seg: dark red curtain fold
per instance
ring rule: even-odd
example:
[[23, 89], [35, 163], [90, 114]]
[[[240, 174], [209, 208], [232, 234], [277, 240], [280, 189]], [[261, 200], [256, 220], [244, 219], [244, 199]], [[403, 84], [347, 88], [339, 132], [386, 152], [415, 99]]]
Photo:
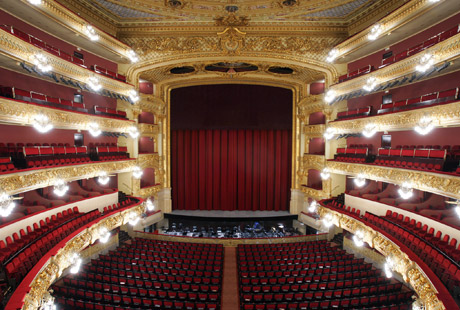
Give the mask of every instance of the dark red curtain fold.
[[172, 130], [171, 135], [173, 209], [190, 210], [277, 210], [288, 210], [289, 202], [291, 167], [291, 130]]

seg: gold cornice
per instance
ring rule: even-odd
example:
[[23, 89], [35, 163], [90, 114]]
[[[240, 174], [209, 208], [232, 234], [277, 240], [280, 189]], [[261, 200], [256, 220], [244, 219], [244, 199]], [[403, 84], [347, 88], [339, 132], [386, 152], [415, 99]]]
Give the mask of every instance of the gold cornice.
[[[430, 3], [429, 0], [411, 0], [409, 1], [381, 19], [378, 23], [384, 27], [383, 33], [379, 36], [383, 36], [398, 29], [412, 20], [422, 15], [431, 9], [437, 4]], [[370, 26], [334, 47], [339, 51], [339, 57], [345, 56], [370, 43], [367, 36], [373, 26], [372, 24]], [[368, 22], [364, 17], [361, 22]], [[351, 34], [353, 28], [350, 28]]]
[[341, 134], [362, 132], [365, 126], [370, 123], [375, 124], [377, 131], [411, 130], [417, 125], [422, 117], [430, 117], [433, 121], [433, 125], [437, 127], [454, 126], [460, 126], [460, 102], [452, 103], [400, 112], [368, 117], [358, 118], [350, 120], [336, 121], [328, 123], [328, 128], [333, 128], [336, 132]]
[[42, 298], [47, 292], [53, 282], [63, 275], [64, 270], [71, 266], [71, 259], [74, 254], [82, 252], [86, 248], [100, 238], [103, 229], [110, 231], [118, 227], [126, 224], [131, 218], [132, 214], [139, 216], [146, 211], [143, 203], [128, 209], [118, 212], [100, 220], [100, 221], [89, 227], [84, 229], [78, 234], [69, 240], [62, 248], [58, 249], [56, 254], [52, 256], [44, 263], [43, 267], [40, 271], [30, 283], [30, 288], [24, 299], [24, 304], [21, 310], [34, 310], [38, 309]]
[[[83, 37], [87, 37], [84, 31], [85, 27], [88, 23], [88, 22], [56, 1], [48, 0], [42, 0], [41, 5], [32, 5], [26, 0], [20, 0], [54, 21], [59, 23], [63, 27], [67, 28], [79, 35]], [[99, 36], [99, 40], [93, 44], [98, 44], [110, 50], [114, 53], [126, 59], [130, 48], [129, 46], [108, 34], [96, 28], [95, 29]]]
[[307, 196], [319, 201], [320, 200], [330, 198], [331, 196], [330, 192], [326, 190], [319, 190], [303, 186], [301, 186], [300, 190]]
[[326, 161], [326, 159], [324, 155], [320, 155], [304, 154], [302, 158], [302, 167], [305, 169], [314, 169], [321, 170], [325, 167]]
[[15, 60], [26, 62], [33, 66], [32, 62], [33, 56], [38, 53], [46, 55], [48, 62], [53, 68], [54, 73], [67, 77], [85, 84], [90, 77], [96, 76], [101, 84], [102, 88], [111, 91], [128, 96], [130, 90], [135, 89], [132, 85], [115, 80], [96, 73], [88, 69], [84, 68], [58, 57], [30, 44], [7, 32], [2, 29], [0, 32], [0, 53]]
[[14, 194], [54, 185], [58, 179], [61, 179], [68, 182], [88, 178], [98, 177], [102, 171], [108, 174], [127, 172], [131, 171], [136, 165], [136, 160], [124, 160], [126, 161], [104, 162], [100, 162], [88, 164], [67, 166], [18, 172], [11, 174], [0, 175], [0, 179], [1, 189], [9, 194]]
[[303, 131], [304, 134], [309, 138], [318, 137], [322, 137], [324, 133], [325, 129], [325, 125], [324, 124], [320, 124], [318, 125], [305, 125]]
[[43, 114], [47, 116], [55, 128], [71, 129], [78, 130], [87, 130], [90, 123], [97, 123], [102, 131], [115, 132], [127, 132], [128, 128], [135, 124], [131, 121], [104, 117], [100, 117], [90, 114], [78, 113], [36, 105], [20, 102], [5, 98], [0, 98], [0, 122], [10, 124], [27, 125], [29, 126], [33, 125], [33, 119], [36, 114]]
[[331, 161], [327, 161], [326, 167], [333, 173], [356, 176], [360, 174], [364, 176], [364, 178], [368, 179], [396, 184], [401, 184], [404, 182], [410, 182], [413, 188], [419, 190], [433, 193], [458, 199], [460, 199], [460, 177], [450, 175], [434, 173], [423, 171], [403, 169], [373, 165], [347, 163]]
[[157, 124], [153, 124], [141, 123], [137, 125], [140, 132], [141, 136], [157, 136], [160, 132], [160, 128]]
[[386, 257], [390, 257], [395, 263], [395, 271], [402, 275], [404, 281], [410, 284], [419, 297], [420, 297], [428, 309], [433, 310], [446, 310], [445, 306], [437, 296], [438, 292], [429, 278], [418, 264], [410, 259], [408, 255], [396, 244], [384, 235], [368, 226], [364, 223], [354, 218], [339, 212], [335, 211], [323, 206], [318, 206], [318, 214], [323, 218], [329, 213], [332, 217], [333, 224], [355, 235], [357, 231], [362, 231], [364, 235], [363, 240], [368, 243], [370, 247], [374, 248]]
[[330, 89], [334, 90], [338, 96], [361, 90], [366, 83], [367, 79], [371, 76], [376, 78], [379, 84], [381, 84], [416, 72], [415, 67], [419, 64], [420, 60], [424, 55], [425, 53], [429, 53], [434, 56], [435, 63], [432, 65], [437, 65], [448, 61], [452, 61], [459, 58], [460, 54], [460, 36], [458, 34], [427, 49], [424, 52], [416, 54], [412, 56], [371, 73], [340, 83], [331, 86]]
[[140, 94], [140, 102], [138, 103], [138, 107], [143, 111], [149, 112], [153, 114], [158, 118], [162, 119], [165, 117], [166, 113], [166, 105], [164, 101], [160, 98], [153, 95]]

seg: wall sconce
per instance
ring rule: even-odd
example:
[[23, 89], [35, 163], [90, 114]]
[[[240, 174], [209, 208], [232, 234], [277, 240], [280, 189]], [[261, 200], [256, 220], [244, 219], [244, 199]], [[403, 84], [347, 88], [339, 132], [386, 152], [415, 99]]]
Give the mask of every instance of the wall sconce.
[[357, 231], [353, 237], [353, 241], [354, 243], [357, 247], [361, 247], [363, 246], [365, 242], [364, 241], [364, 234], [361, 230]]
[[100, 234], [99, 242], [100, 241], [102, 243], [106, 243], [109, 239], [111, 235], [111, 233], [106, 229], [108, 228], [102, 227], [99, 234]]
[[323, 221], [322, 219], [324, 225], [328, 228], [329, 228], [333, 225], [332, 218], [333, 220], [332, 214], [328, 213], [323, 219]]
[[378, 83], [377, 82], [377, 78], [375, 77], [370, 77], [366, 80], [366, 83], [363, 87], [364, 90], [368, 92], [370, 92], [376, 87]]
[[77, 274], [79, 271], [82, 263], [82, 259], [80, 257], [77, 253], [74, 253], [71, 259], [71, 262], [72, 266], [70, 270], [71, 273], [73, 274]]
[[329, 140], [333, 138], [335, 134], [335, 129], [331, 127], [330, 127], [326, 129], [323, 135], [323, 137], [327, 140]]
[[139, 222], [140, 218], [137, 214], [133, 212], [133, 213], [130, 214], [129, 219], [128, 221], [130, 225], [134, 226]]
[[327, 62], [331, 63], [338, 57], [339, 53], [339, 51], [335, 48], [331, 50], [330, 51], [326, 59]]
[[99, 175], [98, 179], [98, 183], [102, 184], [100, 185], [104, 185], [108, 184], [108, 183], [110, 179], [109, 175], [105, 172], [101, 172]]
[[99, 36], [96, 31], [94, 27], [88, 24], [87, 24], [84, 29], [85, 34], [88, 36], [91, 41], [95, 41], [99, 40]]
[[365, 185], [366, 181], [364, 177], [364, 175], [360, 174], [358, 174], [358, 175], [354, 180], [355, 185], [359, 187], [361, 187]]
[[418, 125], [414, 127], [414, 129], [418, 134], [425, 135], [432, 131], [434, 129], [433, 120], [429, 117], [424, 116], [419, 120]]
[[383, 31], [383, 26], [379, 24], [375, 24], [371, 29], [369, 34], [368, 35], [368, 39], [372, 41], [377, 39]]
[[330, 173], [328, 168], [324, 168], [320, 174], [322, 180], [326, 180], [330, 178]]
[[327, 91], [325, 95], [324, 100], [328, 103], [329, 103], [333, 102], [336, 97], [336, 92], [333, 90], [331, 89]]
[[33, 117], [33, 121], [32, 123], [34, 128], [41, 133], [45, 133], [53, 129], [53, 126], [48, 117], [49, 116], [47, 116], [43, 114], [38, 114]]
[[141, 168], [137, 166], [133, 168], [132, 173], [133, 177], [137, 179], [140, 179], [143, 174], [143, 172]]
[[55, 304], [54, 303], [54, 297], [48, 292], [46, 292], [43, 296], [40, 303], [39, 310], [55, 310], [57, 309]]
[[32, 63], [36, 66], [38, 70], [44, 73], [46, 73], [52, 70], [53, 68], [49, 63], [48, 59], [44, 54], [40, 53], [37, 53], [32, 56]]
[[308, 210], [309, 212], [314, 213], [317, 211], [317, 203], [314, 199], [310, 204]]
[[61, 179], [60, 179], [58, 180], [57, 180], [54, 186], [54, 191], [53, 189], [54, 194], [55, 194], [60, 197], [64, 196], [69, 189], [69, 187], [65, 181]]
[[10, 215], [12, 211], [15, 207], [15, 202], [14, 202], [12, 197], [7, 194], [7, 193], [4, 192], [0, 194], [0, 216], [2, 217], [6, 217]]
[[362, 132], [363, 135], [368, 138], [372, 137], [377, 131], [376, 125], [374, 124], [367, 124], [364, 128]]
[[42, 0], [29, 0], [27, 1], [33, 5], [40, 5], [42, 4]]
[[150, 199], [147, 199], [145, 203], [146, 207], [147, 210], [150, 211], [154, 211], [155, 207], [155, 203], [149, 198]]
[[393, 271], [395, 267], [395, 264], [393, 260], [389, 257], [386, 258], [386, 263], [384, 265], [384, 271], [387, 278], [392, 278], [393, 276]]
[[101, 91], [102, 85], [100, 83], [98, 78], [94, 76], [88, 77], [87, 84], [93, 91], [98, 92], [100, 89]]
[[100, 136], [99, 135], [103, 132], [100, 129], [99, 124], [94, 122], [89, 124], [88, 125], [88, 130], [90, 134], [94, 137]]
[[404, 182], [398, 190], [398, 192], [401, 197], [402, 198], [406, 200], [412, 197], [413, 195], [413, 191], [412, 186], [410, 183], [406, 182]]
[[426, 53], [420, 58], [419, 63], [416, 67], [416, 71], [423, 73], [425, 72], [433, 66], [435, 60], [433, 55], [429, 53]]
[[139, 101], [139, 95], [137, 91], [133, 89], [131, 89], [130, 91], [129, 89], [128, 95], [131, 100], [131, 101], [135, 102]]
[[412, 306], [412, 310], [425, 310], [425, 306], [421, 299], [419, 298], [418, 298], [413, 302]]
[[131, 138], [136, 139], [139, 135], [140, 134], [137, 128], [137, 127], [132, 126], [128, 128], [127, 132], [130, 136]]
[[127, 52], [127, 56], [131, 61], [133, 63], [137, 62], [139, 60], [138, 55], [133, 51], [135, 50], [130, 50]]

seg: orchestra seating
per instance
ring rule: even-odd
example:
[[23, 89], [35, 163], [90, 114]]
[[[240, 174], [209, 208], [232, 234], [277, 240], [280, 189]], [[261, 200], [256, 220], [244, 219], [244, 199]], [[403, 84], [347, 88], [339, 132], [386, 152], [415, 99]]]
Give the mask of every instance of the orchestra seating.
[[52, 286], [59, 309], [93, 309], [104, 310], [127, 309], [188, 309], [193, 310], [220, 309], [223, 256], [223, 249], [222, 245], [150, 240], [137, 238], [113, 251], [94, 259], [77, 274], [67, 276]]
[[7, 278], [17, 284], [38, 261], [41, 257], [64, 238], [77, 229], [100, 216], [100, 212], [96, 210], [83, 214], [79, 212], [77, 207], [57, 214], [47, 218], [26, 228], [27, 234], [24, 229], [20, 229], [20, 235], [16, 233], [6, 238], [6, 242], [0, 239], [0, 244], [2, 263], [6, 271]]
[[[0, 86], [0, 96], [11, 98], [16, 100], [20, 100], [34, 104], [42, 105], [53, 108], [62, 109], [85, 113], [89, 113], [88, 109], [84, 103], [74, 101], [50, 96], [32, 91], [25, 90], [19, 89], [15, 87], [6, 87]], [[94, 106], [93, 109], [92, 114], [102, 116], [115, 118], [128, 119], [125, 111], [121, 111], [110, 108], [102, 107], [98, 106]]]
[[446, 234], [443, 237], [441, 230], [435, 233], [435, 229], [425, 224], [418, 222], [411, 218], [388, 210], [385, 217], [380, 217], [366, 212], [364, 219], [395, 237], [409, 248], [415, 253], [431, 268], [444, 284], [448, 288], [453, 292], [460, 286], [460, 265], [458, 262], [460, 259], [460, 242], [457, 249], [457, 240]]
[[[15, 27], [8, 25], [0, 25], [0, 29], [2, 29], [31, 44], [49, 53], [80, 66], [84, 68], [88, 68], [85, 64], [84, 59], [66, 53], [59, 49], [48, 44], [42, 40], [35, 37], [24, 32], [20, 30]], [[126, 83], [126, 77], [122, 75], [108, 70], [97, 65], [91, 65], [90, 69], [96, 73], [103, 75], [107, 77], [121, 81]]]
[[372, 108], [371, 106], [367, 106], [367, 107], [355, 109], [339, 112], [337, 114], [337, 120], [344, 120], [351, 119], [368, 116], [370, 115]]
[[[381, 64], [377, 70], [389, 65], [397, 62], [414, 55], [428, 48], [453, 36], [454, 36], [460, 32], [460, 25], [456, 25], [456, 26], [448, 30], [442, 32], [436, 35], [431, 37], [426, 40], [415, 45], [403, 51], [389, 57], [383, 59]], [[373, 66], [369, 65], [354, 71], [348, 73], [339, 77], [339, 83], [344, 82], [357, 77], [367, 74], [376, 70]]]
[[363, 259], [356, 259], [353, 254], [349, 254], [325, 241], [311, 241], [307, 242], [276, 244], [261, 244], [239, 245], [237, 251], [239, 273], [241, 309], [245, 310], [262, 309], [367, 309], [409, 309], [413, 293], [399, 282], [387, 279], [369, 263], [365, 263]]

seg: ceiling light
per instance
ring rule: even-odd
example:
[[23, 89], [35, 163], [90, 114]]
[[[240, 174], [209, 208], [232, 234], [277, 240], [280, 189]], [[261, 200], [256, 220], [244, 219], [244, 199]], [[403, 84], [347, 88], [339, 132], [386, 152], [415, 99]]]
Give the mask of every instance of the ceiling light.
[[326, 59], [327, 62], [331, 63], [338, 57], [339, 53], [338, 49], [334, 48], [335, 49], [330, 50]]
[[139, 94], [136, 90], [132, 89], [130, 91], [129, 89], [128, 95], [131, 100], [131, 101], [135, 102], [139, 101]]
[[362, 247], [364, 244], [365, 243], [363, 239], [364, 239], [364, 233], [361, 231], [357, 231], [353, 237], [354, 244], [358, 247]]
[[135, 50], [130, 50], [127, 52], [127, 56], [131, 61], [131, 62], [135, 63], [136, 62], [139, 60], [138, 55], [133, 51]]
[[129, 218], [129, 224], [133, 226], [134, 226], [139, 222], [140, 218], [136, 213], [131, 213], [130, 217]]
[[102, 132], [100, 129], [99, 124], [94, 122], [89, 124], [88, 125], [88, 130], [93, 137], [95, 137], [99, 136]]
[[54, 194], [55, 194], [60, 197], [64, 196], [69, 189], [69, 187], [64, 180], [60, 179], [58, 180], [57, 180], [54, 186], [54, 191], [53, 189]]
[[460, 201], [459, 201], [456, 206], [455, 209], [455, 211], [459, 218], [460, 216]]
[[70, 270], [70, 271], [72, 274], [76, 274], [79, 272], [81, 264], [82, 264], [82, 260], [78, 254], [76, 253], [72, 255], [71, 262], [72, 266]]
[[316, 212], [317, 208], [317, 203], [314, 199], [310, 204], [309, 209], [308, 207], [308, 211], [312, 213]]
[[371, 29], [369, 34], [368, 35], [368, 39], [373, 41], [377, 39], [383, 31], [383, 29], [382, 25], [378, 24], [375, 24]]
[[329, 228], [333, 225], [332, 218], [333, 220], [332, 214], [328, 213], [323, 219], [323, 221], [322, 219], [324, 225], [328, 228]]
[[360, 187], [364, 186], [366, 181], [363, 175], [361, 174], [359, 174], [354, 180], [355, 185], [359, 187]]
[[88, 24], [87, 24], [85, 28], [84, 29], [85, 34], [88, 36], [91, 41], [95, 41], [99, 40], [99, 36], [96, 31], [96, 29], [92, 26]]
[[153, 203], [151, 199], [147, 199], [145, 203], [146, 205], [147, 210], [149, 211], [153, 211], [155, 208], [155, 206], [154, 201]]
[[98, 78], [94, 76], [90, 76], [87, 81], [87, 85], [94, 91], [99, 92], [97, 91], [101, 90], [102, 86], [100, 83]]
[[34, 5], [40, 5], [42, 4], [42, 0], [28, 0], [28, 2]]
[[433, 66], [435, 60], [433, 55], [429, 53], [426, 53], [420, 58], [419, 63], [416, 67], [416, 71], [423, 73], [425, 72]]
[[143, 172], [140, 167], [137, 166], [133, 168], [132, 173], [133, 177], [137, 179], [140, 179], [143, 174]]
[[366, 80], [366, 84], [363, 87], [364, 90], [368, 92], [371, 92], [377, 85], [377, 79], [374, 77], [370, 77]]
[[127, 131], [131, 138], [135, 139], [139, 136], [139, 132], [137, 128], [133, 126], [129, 128], [128, 129]]
[[32, 56], [32, 63], [36, 66], [38, 70], [44, 73], [46, 73], [52, 70], [53, 68], [49, 63], [48, 59], [44, 54], [40, 53], [37, 53]]
[[322, 180], [326, 180], [329, 179], [330, 175], [329, 169], [328, 168], [324, 168], [320, 174]]
[[46, 115], [42, 114], [38, 114], [34, 116], [33, 121], [33, 127], [38, 131], [41, 133], [45, 133], [53, 129], [53, 125], [51, 123], [49, 119]]
[[106, 172], [101, 172], [98, 178], [98, 182], [102, 185], [104, 185], [108, 184], [108, 183], [110, 179], [110, 178]]
[[434, 129], [433, 120], [429, 117], [425, 117], [425, 116], [421, 118], [417, 125], [417, 126], [414, 127], [414, 130], [418, 133], [422, 135], [425, 135], [432, 131]]
[[335, 129], [331, 127], [330, 127], [326, 129], [323, 135], [323, 137], [327, 140], [329, 140], [333, 138], [335, 134]]
[[6, 193], [4, 192], [0, 194], [0, 216], [2, 217], [6, 217], [10, 215], [15, 206], [15, 203], [12, 198]]
[[372, 137], [377, 131], [375, 124], [370, 123], [365, 126], [362, 132], [363, 135], [368, 138]]
[[429, 0], [430, 3], [436, 3], [440, 1], [441, 0]]
[[328, 103], [329, 103], [333, 102], [336, 97], [336, 93], [335, 91], [331, 89], [332, 90], [328, 90], [325, 95], [324, 100]]
[[107, 230], [108, 229], [104, 227], [102, 228], [101, 229], [99, 234], [100, 236], [99, 241], [102, 243], [106, 243], [109, 239], [111, 235], [111, 233]]
[[413, 196], [413, 192], [412, 185], [409, 183], [408, 182], [404, 182], [398, 190], [398, 192], [401, 197], [402, 198], [407, 200]]

